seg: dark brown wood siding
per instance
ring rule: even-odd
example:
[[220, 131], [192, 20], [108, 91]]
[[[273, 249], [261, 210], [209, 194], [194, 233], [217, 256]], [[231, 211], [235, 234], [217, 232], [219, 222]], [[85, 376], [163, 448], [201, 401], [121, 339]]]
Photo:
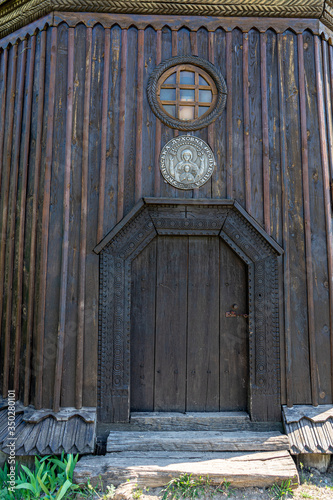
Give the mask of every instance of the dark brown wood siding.
[[[92, 249], [136, 203], [142, 196], [235, 198], [285, 250], [281, 268], [281, 312], [280, 317], [282, 402], [290, 404], [332, 403], [333, 343], [333, 259], [332, 208], [330, 185], [333, 175], [332, 98], [333, 72], [333, 47], [306, 29], [306, 24], [285, 20], [256, 30], [254, 22], [226, 20], [202, 21], [179, 18], [168, 23], [156, 15], [148, 26], [145, 18], [121, 16], [116, 25], [111, 15], [100, 15], [85, 24], [77, 22], [81, 14], [65, 14], [67, 21], [33, 32], [24, 39], [4, 41], [0, 54], [0, 181], [1, 195], [0, 306], [1, 388], [4, 394], [14, 386], [24, 404], [34, 403], [37, 407], [96, 406], [97, 381], [98, 299], [99, 259]], [[177, 133], [159, 122], [150, 109], [146, 96], [146, 85], [153, 68], [162, 60], [178, 54], [195, 54], [210, 60], [220, 69], [228, 85], [228, 99], [223, 115], [210, 127], [194, 133], [209, 143], [216, 155], [217, 165], [211, 180], [196, 192], [177, 190], [164, 182], [157, 167], [160, 148]], [[289, 21], [295, 30], [287, 30]]]

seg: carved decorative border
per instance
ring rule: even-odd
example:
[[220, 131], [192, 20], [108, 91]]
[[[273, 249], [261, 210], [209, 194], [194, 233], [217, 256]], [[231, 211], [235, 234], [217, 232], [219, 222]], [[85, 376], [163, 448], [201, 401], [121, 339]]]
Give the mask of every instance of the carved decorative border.
[[53, 11], [82, 12], [89, 12], [158, 15], [164, 14], [176, 16], [226, 16], [307, 18], [320, 18], [324, 12], [325, 0], [271, 0], [267, 3], [267, 0], [224, 0], [191, 0], [187, 2], [180, 0], [92, 0], [88, 2], [83, 0], [16, 0], [3, 2], [0, 6], [0, 16], [1, 36], [17, 29]]
[[128, 422], [130, 409], [130, 340], [131, 264], [134, 258], [158, 235], [218, 235], [233, 249], [248, 266], [249, 314], [249, 356], [250, 372], [249, 409], [252, 421], [280, 420], [281, 409], [280, 404], [279, 315], [277, 258], [284, 252], [241, 207], [238, 203], [231, 200], [194, 200], [158, 199], [154, 198], [142, 201], [111, 231], [95, 249], [96, 253], [100, 253], [100, 321], [98, 407], [98, 420], [103, 423], [120, 422]]
[[224, 17], [212, 16], [208, 17], [192, 16], [181, 17], [164, 15], [145, 15], [106, 13], [96, 12], [92, 13], [84, 12], [67, 12], [51, 11], [42, 17], [31, 18], [29, 13], [20, 23], [20, 18], [14, 17], [12, 25], [1, 24], [1, 6], [0, 8], [0, 47], [4, 49], [8, 44], [12, 44], [48, 27], [55, 27], [64, 22], [69, 27], [76, 27], [79, 23], [92, 28], [97, 24], [101, 24], [105, 28], [111, 28], [116, 25], [123, 29], [127, 29], [131, 26], [144, 30], [149, 26], [156, 30], [160, 30], [167, 27], [173, 31], [177, 31], [184, 27], [194, 32], [204, 27], [208, 32], [213, 32], [220, 28], [229, 31], [238, 29], [247, 34], [253, 28], [264, 34], [269, 28], [276, 33], [284, 33], [287, 29], [296, 34], [301, 34], [306, 30], [310, 30], [312, 34], [321, 36], [332, 45], [333, 39], [333, 16], [327, 18], [326, 13], [330, 13], [328, 8], [321, 18], [322, 22], [318, 19], [287, 18], [271, 17]]

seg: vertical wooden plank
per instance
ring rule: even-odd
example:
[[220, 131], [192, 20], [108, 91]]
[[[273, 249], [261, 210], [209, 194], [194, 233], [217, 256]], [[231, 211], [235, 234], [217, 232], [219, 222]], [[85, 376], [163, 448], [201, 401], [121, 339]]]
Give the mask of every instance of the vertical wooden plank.
[[[281, 165], [280, 148], [280, 131], [279, 108], [279, 86], [278, 69], [277, 46], [277, 34], [272, 30], [266, 31], [267, 41], [266, 53], [267, 67], [267, 89], [268, 111], [269, 160], [270, 190], [270, 208], [271, 236], [283, 247], [282, 200]], [[284, 323], [284, 316], [283, 293], [281, 299], [281, 306], [279, 310], [280, 340], [280, 362], [281, 384], [281, 403], [286, 405], [286, 383], [285, 352]], [[282, 262], [282, 258], [280, 258], [278, 267], [279, 271], [279, 281], [281, 288], [283, 283]]]
[[212, 237], [190, 236], [189, 241], [188, 284], [188, 307], [187, 372], [186, 411], [219, 411], [219, 283], [219, 237]]
[[[161, 47], [162, 61], [166, 60], [172, 56], [172, 31], [166, 26], [162, 28]], [[160, 197], [177, 197], [177, 189], [166, 182], [160, 173], [160, 180], [161, 178], [160, 187]], [[161, 123], [161, 148], [163, 148], [166, 143], [174, 137], [173, 129]]]
[[[197, 46], [198, 56], [206, 60], [209, 59], [209, 33], [205, 27], [201, 27], [196, 33], [197, 42], [196, 44]], [[188, 194], [196, 193], [197, 198], [211, 198], [212, 188], [212, 178], [210, 178], [204, 185], [199, 188], [193, 190]], [[204, 140], [207, 144], [208, 140], [208, 132], [209, 126], [194, 132], [192, 134]]]
[[[159, 121], [154, 114], [150, 106], [146, 97], [146, 90], [149, 78], [156, 65], [157, 49], [157, 41], [160, 31], [156, 32], [153, 28], [149, 26], [144, 30], [144, 48], [143, 71], [143, 109], [142, 132], [142, 196], [154, 196], [155, 187], [155, 181], [157, 181], [160, 147], [156, 142], [157, 124]], [[159, 149], [156, 153], [156, 145]]]
[[233, 92], [232, 107], [232, 182], [231, 186], [230, 197], [236, 199], [241, 205], [245, 207], [245, 186], [244, 163], [244, 121], [243, 98], [243, 36], [241, 30], [235, 28], [232, 32], [232, 92]]
[[48, 250], [49, 223], [50, 215], [51, 170], [52, 164], [54, 115], [56, 71], [57, 37], [57, 28], [53, 27], [51, 31], [51, 56], [50, 77], [48, 107], [47, 129], [46, 142], [45, 175], [44, 182], [44, 192], [42, 214], [41, 256], [39, 291], [39, 301], [37, 327], [37, 338], [36, 363], [39, 368], [36, 376], [35, 385], [35, 405], [38, 410], [42, 405], [42, 397], [43, 371], [41, 368], [43, 365], [44, 343], [45, 312], [47, 276]]
[[[214, 34], [213, 32], [209, 32], [208, 35], [208, 58], [211, 63], [214, 64], [215, 55]], [[215, 127], [213, 122], [212, 124], [208, 125], [208, 143], [212, 149], [214, 149], [215, 141]]]
[[109, 82], [110, 66], [110, 45], [111, 43], [110, 28], [105, 28], [104, 66], [103, 85], [102, 110], [102, 119], [101, 142], [101, 161], [100, 170], [99, 193], [98, 229], [97, 230], [97, 240], [99, 243], [102, 239], [104, 234], [104, 210], [105, 200], [106, 168], [107, 144], [107, 123]]
[[137, 78], [138, 62], [137, 58], [138, 42], [138, 29], [132, 25], [128, 30], [127, 72], [126, 83], [126, 97], [125, 120], [125, 143], [126, 145], [124, 153], [124, 174], [126, 179], [124, 193], [124, 214], [128, 213], [135, 204], [135, 176], [136, 154], [136, 142], [137, 116], [136, 112], [137, 106]]
[[[43, 361], [43, 386], [42, 407], [52, 408], [55, 382], [57, 355], [57, 340], [60, 317], [61, 313], [59, 307], [60, 306], [62, 251], [64, 216], [64, 194], [66, 151], [66, 118], [68, 54], [68, 26], [64, 22], [58, 26], [57, 33], [56, 71], [57, 75], [55, 84], [53, 129], [51, 174], [48, 222], [49, 234], [47, 252], [47, 267], [45, 301]], [[37, 242], [37, 257], [40, 249], [39, 241]], [[48, 61], [49, 53], [47, 46], [46, 59]], [[47, 70], [46, 79], [50, 76]], [[41, 163], [43, 166], [43, 155]]]
[[119, 125], [120, 113], [120, 109], [119, 105], [123, 93], [121, 90], [121, 45], [122, 31], [120, 27], [116, 25], [111, 28], [110, 69], [108, 99], [107, 142], [106, 169], [105, 201], [104, 206], [105, 213], [104, 222], [104, 235], [113, 228], [117, 221], [117, 204], [118, 164], [120, 160], [120, 155], [119, 151], [120, 143], [119, 139], [120, 129]]
[[[226, 183], [227, 173], [227, 124], [226, 122], [227, 110], [230, 104], [229, 98], [232, 93], [232, 88], [227, 88], [227, 93], [228, 91], [226, 106], [222, 114], [215, 122], [215, 145], [214, 152], [217, 164], [217, 165], [212, 174], [212, 198], [227, 198], [227, 181]], [[220, 70], [224, 78], [227, 72], [226, 65], [226, 35], [225, 31], [219, 28], [214, 32], [215, 44], [215, 59], [214, 63]]]
[[127, 29], [123, 29], [121, 37], [121, 59], [120, 82], [120, 89], [121, 87], [119, 106], [119, 147], [118, 170], [117, 208], [117, 223], [123, 218], [124, 212], [124, 172], [125, 164], [124, 166], [125, 146], [125, 117], [126, 95], [125, 90], [127, 86]]
[[185, 411], [186, 367], [187, 308], [187, 273], [188, 237], [178, 237], [166, 236], [158, 238], [157, 247], [157, 279], [156, 302], [156, 341], [154, 411]]
[[226, 170], [227, 198], [232, 198], [233, 192], [233, 179], [232, 175], [233, 159], [232, 155], [233, 153], [233, 123], [232, 119], [233, 99], [233, 89], [232, 85], [233, 81], [232, 68], [232, 32], [227, 32], [226, 37], [226, 59], [227, 81], [228, 96], [227, 105], [227, 147]]
[[157, 239], [155, 239], [140, 253], [132, 263], [132, 281], [131, 304], [131, 372], [130, 379], [131, 411], [154, 411], [154, 374], [155, 368], [154, 364], [155, 350], [155, 319], [156, 269], [156, 245]]
[[268, 120], [268, 99], [267, 94], [268, 90], [267, 73], [267, 56], [266, 52], [267, 40], [267, 33], [260, 33], [260, 39], [261, 71], [262, 104], [261, 108], [262, 110], [262, 126], [263, 170], [263, 194], [264, 216], [264, 227], [267, 233], [270, 234], [271, 225], [270, 222], [270, 187], [269, 164], [269, 143]]
[[[161, 124], [160, 120], [156, 118], [155, 144], [155, 165], [154, 196], [159, 198], [161, 189], [160, 190], [161, 177], [159, 165], [159, 157], [161, 149]], [[158, 29], [156, 37], [156, 65], [160, 64], [162, 55], [162, 31]]]
[[[178, 55], [178, 31], [173, 30], [172, 33], [172, 37], [171, 41], [172, 47], [172, 57], [174, 57]], [[173, 134], [175, 138], [176, 137], [179, 135], [179, 131], [177, 130], [173, 130]]]
[[[27, 336], [26, 343], [25, 366], [24, 399], [24, 405], [27, 406], [30, 400], [31, 364], [31, 350], [32, 336], [34, 321], [34, 303], [36, 284], [36, 254], [37, 232], [37, 224], [39, 192], [39, 187], [41, 163], [42, 135], [43, 126], [44, 104], [45, 74], [46, 38], [46, 31], [42, 30], [40, 37], [39, 72], [38, 89], [38, 100], [37, 123], [36, 139], [34, 172], [33, 191], [33, 200], [31, 214], [31, 228], [30, 232], [31, 236], [30, 245], [30, 266], [29, 273], [27, 319]], [[52, 60], [54, 69], [55, 62], [53, 56]]]
[[269, 171], [269, 194], [270, 216], [270, 222], [271, 226], [270, 231], [271, 236], [282, 246], [281, 197], [281, 173], [279, 119], [279, 91], [278, 70], [277, 47], [277, 34], [272, 30], [266, 31], [266, 58], [267, 90], [267, 103], [268, 107], [267, 112], [268, 131]]
[[71, 158], [72, 133], [73, 125], [73, 96], [74, 74], [74, 28], [68, 28], [68, 56], [67, 79], [67, 95], [66, 132], [64, 178], [63, 218], [63, 228], [61, 266], [60, 285], [59, 312], [59, 318], [57, 338], [57, 348], [55, 370], [55, 374], [54, 393], [53, 397], [54, 403], [54, 408], [60, 409], [60, 394], [62, 382], [63, 363], [65, 340], [66, 311], [67, 299], [68, 271], [69, 228], [70, 206], [70, 180]]
[[297, 36], [293, 32], [289, 31], [283, 35], [285, 84], [286, 142], [287, 161], [285, 174], [288, 215], [290, 263], [290, 302], [293, 313], [290, 317], [291, 342], [293, 362], [293, 376], [294, 404], [311, 404], [309, 339], [307, 308], [306, 272], [304, 226], [303, 214], [302, 171], [296, 167], [302, 163], [301, 149], [302, 151], [299, 97]]
[[329, 45], [323, 38], [322, 43], [323, 67], [323, 72], [325, 92], [325, 102], [326, 120], [327, 130], [328, 148], [329, 166], [329, 170], [331, 174], [331, 182], [333, 179], [333, 131], [332, 108], [332, 103], [330, 81], [330, 74], [333, 69], [331, 70], [329, 66]]
[[75, 402], [76, 408], [81, 408], [83, 396], [82, 388], [83, 380], [83, 356], [84, 348], [83, 344], [84, 338], [85, 316], [85, 290], [86, 280], [87, 222], [88, 198], [88, 181], [89, 159], [89, 131], [90, 109], [90, 101], [92, 66], [92, 28], [87, 28], [86, 37], [85, 85], [84, 98], [83, 132], [82, 159], [81, 196], [81, 210], [80, 233], [79, 264], [78, 322], [77, 333], [76, 356]]
[[250, 121], [249, 98], [249, 52], [248, 33], [244, 33], [243, 36], [243, 96], [244, 118], [244, 157], [245, 179], [245, 207], [248, 212], [251, 213], [251, 179], [250, 156]]
[[28, 70], [28, 77], [25, 119], [25, 128], [23, 144], [22, 176], [21, 185], [20, 208], [20, 216], [18, 234], [18, 267], [17, 290], [17, 301], [16, 322], [15, 343], [16, 347], [15, 352], [14, 388], [17, 395], [20, 389], [19, 385], [20, 373], [21, 355], [22, 317], [23, 291], [24, 257], [25, 223], [26, 225], [26, 204], [28, 176], [29, 146], [30, 141], [32, 101], [33, 89], [36, 42], [36, 35], [32, 35], [30, 39], [30, 52]]
[[310, 205], [309, 195], [308, 152], [307, 129], [306, 104], [305, 84], [304, 61], [303, 34], [297, 35], [298, 45], [298, 58], [299, 80], [300, 104], [301, 133], [302, 155], [302, 169], [303, 191], [304, 215], [305, 245], [306, 267], [307, 301], [307, 305], [309, 332], [310, 366], [311, 385], [312, 405], [317, 406], [319, 401], [318, 396], [317, 362], [316, 343], [315, 318], [313, 292], [312, 246], [311, 241], [311, 228]]
[[138, 29], [138, 44], [137, 67], [137, 106], [136, 129], [136, 147], [135, 176], [135, 202], [139, 201], [142, 195], [142, 145], [143, 147], [142, 139], [143, 117], [143, 84], [144, 62], [144, 41], [145, 33], [143, 29]]
[[290, 318], [291, 314], [290, 293], [290, 265], [289, 242], [288, 207], [286, 170], [287, 166], [286, 147], [286, 128], [285, 105], [285, 97], [284, 82], [285, 78], [283, 64], [283, 42], [282, 35], [278, 35], [278, 69], [279, 91], [280, 127], [281, 169], [282, 193], [282, 213], [283, 235], [283, 247], [284, 251], [283, 260], [283, 287], [284, 295], [280, 303], [280, 307], [284, 306], [284, 314], [285, 322], [284, 326], [285, 336], [286, 379], [286, 395], [288, 408], [293, 406], [292, 362], [291, 343], [291, 335]]
[[5, 117], [7, 94], [7, 89], [8, 67], [8, 46], [3, 51], [1, 58], [2, 81], [1, 98], [0, 136], [0, 190], [1, 188], [2, 177], [3, 161], [3, 154], [5, 131]]
[[236, 254], [221, 239], [219, 243], [220, 261], [220, 289], [219, 300], [220, 322], [220, 411], [237, 410], [247, 410], [248, 378], [248, 345], [247, 322], [246, 318], [242, 317], [226, 318], [226, 312], [234, 310], [237, 314], [244, 314], [248, 313], [247, 296], [247, 277], [246, 266]]
[[331, 212], [330, 186], [329, 171], [329, 162], [327, 146], [327, 135], [325, 123], [325, 110], [324, 99], [323, 76], [322, 62], [320, 50], [320, 41], [318, 36], [315, 36], [315, 56], [316, 72], [317, 94], [318, 115], [320, 138], [320, 144], [322, 164], [324, 200], [325, 208], [326, 233], [327, 243], [328, 278], [329, 296], [330, 322], [331, 348], [331, 373], [332, 393], [333, 391], [333, 351], [332, 347], [333, 341], [333, 232]]
[[102, 119], [102, 102], [101, 98], [102, 92], [104, 64], [105, 31], [102, 25], [98, 24], [93, 27], [92, 46], [91, 85], [89, 131], [89, 162], [87, 196], [88, 200], [86, 226], [86, 268], [85, 291], [85, 302], [83, 367], [90, 365], [89, 373], [83, 368], [83, 379], [82, 384], [83, 398], [82, 402], [83, 406], [95, 406], [97, 399], [97, 386], [98, 354], [97, 350], [98, 342], [98, 329], [99, 257], [92, 251], [97, 242], [98, 211], [99, 197], [98, 199], [99, 185], [100, 146]]
[[253, 29], [248, 33], [249, 41], [249, 94], [250, 116], [250, 150], [251, 156], [250, 160], [251, 170], [251, 190], [252, 194], [251, 205], [251, 215], [262, 225], [264, 225], [263, 208], [263, 156], [262, 133], [262, 94], [260, 58], [260, 35], [257, 30]]
[[[68, 259], [66, 312], [65, 332], [66, 338], [63, 360], [63, 372], [66, 378], [66, 384], [62, 384], [60, 399], [62, 405], [74, 406], [75, 398], [76, 358], [76, 341], [78, 322], [78, 306], [79, 292], [78, 283], [80, 256], [79, 250], [80, 246], [81, 200], [83, 138], [84, 104], [86, 49], [86, 26], [80, 23], [74, 30], [73, 93], [73, 116], [70, 173], [70, 193]], [[71, 345], [67, 349], [67, 343]]]
[[[2, 310], [4, 303], [4, 297], [8, 291], [4, 289], [5, 279], [5, 261], [7, 237], [8, 211], [10, 185], [12, 153], [12, 146], [14, 122], [14, 110], [16, 94], [17, 55], [17, 43], [12, 48], [12, 57], [10, 83], [8, 81], [8, 87], [9, 91], [7, 95], [6, 109], [8, 109], [8, 115], [6, 112], [4, 125], [6, 129], [3, 163], [3, 176], [1, 196], [2, 198], [1, 214], [0, 257], [0, 340], [2, 335], [2, 324], [1, 320], [2, 316]], [[4, 360], [5, 363], [9, 361]]]
[[[13, 140], [13, 156], [12, 169], [13, 175], [9, 201], [10, 201], [10, 210], [8, 215], [9, 221], [8, 257], [7, 262], [8, 275], [7, 290], [5, 335], [4, 354], [4, 367], [3, 371], [4, 375], [3, 382], [4, 389], [3, 394], [7, 394], [8, 388], [10, 363], [12, 368], [14, 368], [13, 360], [11, 360], [10, 351], [11, 330], [13, 321], [12, 314], [12, 305], [16, 298], [14, 295], [13, 283], [15, 247], [14, 248], [15, 238], [16, 214], [18, 187], [20, 143], [21, 139], [22, 121], [24, 93], [26, 61], [27, 57], [27, 40], [25, 39], [18, 47], [18, 52], [17, 57], [20, 59], [19, 64], [18, 77], [16, 82], [14, 82], [17, 95], [17, 102], [15, 116], [16, 121], [15, 126]], [[14, 343], [14, 353], [19, 347]]]

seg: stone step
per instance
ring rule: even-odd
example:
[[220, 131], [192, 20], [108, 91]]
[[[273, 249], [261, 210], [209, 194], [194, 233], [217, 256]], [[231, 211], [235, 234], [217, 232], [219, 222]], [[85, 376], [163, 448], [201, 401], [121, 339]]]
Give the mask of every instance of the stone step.
[[153, 431], [164, 430], [162, 431], [175, 430], [238, 430], [249, 429], [251, 425], [249, 415], [245, 412], [189, 412], [185, 413], [169, 412], [137, 412], [131, 414], [130, 421], [131, 425], [142, 428], [146, 428]]
[[230, 482], [232, 487], [268, 487], [275, 483], [279, 484], [290, 479], [296, 487], [299, 481], [296, 466], [287, 450], [270, 452], [212, 452], [208, 453], [188, 452], [130, 452], [110, 453], [103, 456], [83, 456], [78, 462], [74, 471], [74, 481], [79, 484], [85, 483], [89, 480], [94, 487], [102, 481], [104, 486], [113, 484], [118, 487], [115, 498], [129, 497], [132, 490], [138, 487], [160, 487], [166, 485], [170, 480], [179, 476], [184, 473], [191, 474], [193, 478], [201, 476], [205, 477], [209, 476], [212, 485], [217, 485], [225, 481]]
[[133, 432], [111, 431], [107, 440], [107, 452], [136, 451], [198, 451], [207, 452], [230, 451], [266, 451], [289, 450], [289, 442], [287, 437], [279, 432], [259, 432], [243, 431], [237, 432], [205, 431], [151, 431]]

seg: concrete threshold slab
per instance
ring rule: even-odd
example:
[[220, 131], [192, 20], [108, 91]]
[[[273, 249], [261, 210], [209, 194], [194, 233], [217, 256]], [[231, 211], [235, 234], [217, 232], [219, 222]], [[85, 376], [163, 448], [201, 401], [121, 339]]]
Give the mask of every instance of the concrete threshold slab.
[[93, 486], [97, 486], [101, 480], [104, 485], [113, 485], [119, 487], [120, 491], [125, 488], [127, 492], [134, 487], [163, 487], [171, 480], [185, 473], [190, 474], [194, 477], [209, 477], [212, 485], [218, 485], [225, 480], [231, 483], [231, 487], [268, 487], [275, 483], [279, 484], [283, 481], [290, 480], [295, 485], [299, 483], [298, 473], [295, 464], [288, 451], [282, 449], [281, 451], [259, 452], [212, 452], [208, 453], [188, 452], [134, 452], [109, 453], [104, 456], [85, 456], [80, 459], [74, 471], [74, 482], [79, 483], [85, 483], [89, 479]]

